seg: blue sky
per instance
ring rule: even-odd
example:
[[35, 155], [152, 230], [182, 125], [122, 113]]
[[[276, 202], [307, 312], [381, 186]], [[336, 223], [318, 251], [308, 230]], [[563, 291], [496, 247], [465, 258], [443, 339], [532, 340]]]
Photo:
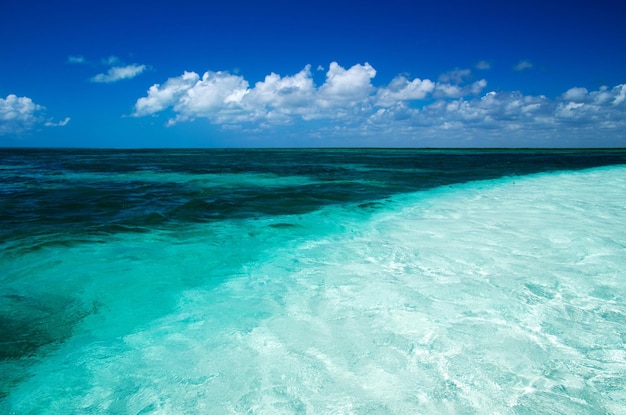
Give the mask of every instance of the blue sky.
[[331, 1], [195, 2], [69, 1], [41, 2], [24, 0], [0, 2], [0, 146], [109, 147], [313, 147], [325, 146], [428, 147], [626, 147], [626, 7], [619, 1], [575, 1], [567, 3], [530, 0], [520, 1]]

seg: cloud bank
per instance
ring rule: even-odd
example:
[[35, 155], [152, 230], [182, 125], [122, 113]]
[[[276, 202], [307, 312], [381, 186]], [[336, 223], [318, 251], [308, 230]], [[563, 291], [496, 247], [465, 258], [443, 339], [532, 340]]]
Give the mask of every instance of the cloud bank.
[[19, 134], [43, 126], [47, 127], [64, 126], [70, 121], [69, 116], [59, 123], [47, 118], [43, 115], [45, 111], [45, 107], [34, 103], [30, 97], [19, 97], [13, 94], [9, 94], [6, 98], [0, 98], [0, 135]]
[[156, 114], [167, 109], [173, 110], [175, 116], [169, 119], [169, 124], [203, 118], [217, 124], [232, 124], [250, 122], [260, 122], [272, 124], [289, 124], [301, 119], [307, 121], [321, 119], [351, 121], [367, 119], [377, 108], [390, 108], [411, 101], [428, 99], [433, 92], [446, 97], [478, 93], [487, 84], [484, 80], [468, 85], [461, 86], [456, 82], [435, 82], [418, 78], [410, 79], [400, 74], [384, 87], [376, 87], [371, 83], [377, 72], [369, 63], [355, 65], [347, 69], [333, 61], [329, 66], [324, 83], [318, 87], [314, 84], [310, 64], [294, 75], [284, 77], [273, 72], [253, 86], [241, 76], [219, 71], [206, 71], [201, 78], [196, 72], [186, 72], [178, 77], [170, 78], [161, 85], [157, 84], [150, 87], [146, 97], [138, 98], [132, 115], [137, 117]]
[[273, 72], [252, 86], [243, 76], [221, 71], [207, 71], [201, 76], [194, 72], [187, 72], [150, 87], [146, 95], [136, 101], [132, 117], [167, 115], [167, 126], [203, 118], [228, 130], [259, 131], [284, 125], [315, 125], [315, 135], [362, 135], [387, 133], [396, 137], [423, 139], [442, 137], [457, 137], [466, 140], [507, 135], [519, 137], [530, 134], [536, 139], [591, 138], [601, 129], [626, 130], [626, 85], [606, 86], [594, 91], [575, 87], [553, 99], [514, 92], [485, 91], [488, 84], [485, 78], [473, 81], [471, 69], [458, 69], [442, 74], [437, 81], [398, 75], [385, 85], [376, 86], [372, 83], [377, 71], [367, 63], [345, 68], [333, 61], [328, 68], [324, 82], [320, 86], [314, 83], [310, 64], [294, 75], [282, 76]]

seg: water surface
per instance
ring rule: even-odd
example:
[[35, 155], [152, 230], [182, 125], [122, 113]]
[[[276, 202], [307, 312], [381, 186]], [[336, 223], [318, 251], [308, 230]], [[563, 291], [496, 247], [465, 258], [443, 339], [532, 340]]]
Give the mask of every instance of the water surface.
[[0, 311], [0, 410], [4, 413], [125, 413], [368, 414], [445, 413], [621, 413], [626, 405], [625, 385], [626, 295], [626, 150], [22, 150], [0, 150]]

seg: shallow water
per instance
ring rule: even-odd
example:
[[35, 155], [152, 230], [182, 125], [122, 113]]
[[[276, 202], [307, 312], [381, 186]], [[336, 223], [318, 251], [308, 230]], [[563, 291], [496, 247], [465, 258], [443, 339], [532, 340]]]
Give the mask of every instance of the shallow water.
[[2, 253], [0, 257], [1, 298], [0, 411], [4, 413], [142, 413], [357, 414], [456, 413], [623, 413], [626, 403], [625, 383], [626, 297], [626, 151], [607, 151], [218, 150], [130, 151], [2, 150]]

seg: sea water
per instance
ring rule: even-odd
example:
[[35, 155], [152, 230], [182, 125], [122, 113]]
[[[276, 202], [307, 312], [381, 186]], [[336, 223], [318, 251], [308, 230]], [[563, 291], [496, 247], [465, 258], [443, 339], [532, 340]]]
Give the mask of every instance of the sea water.
[[626, 151], [616, 150], [28, 150], [0, 150], [0, 414], [30, 414], [622, 414], [626, 408]]

